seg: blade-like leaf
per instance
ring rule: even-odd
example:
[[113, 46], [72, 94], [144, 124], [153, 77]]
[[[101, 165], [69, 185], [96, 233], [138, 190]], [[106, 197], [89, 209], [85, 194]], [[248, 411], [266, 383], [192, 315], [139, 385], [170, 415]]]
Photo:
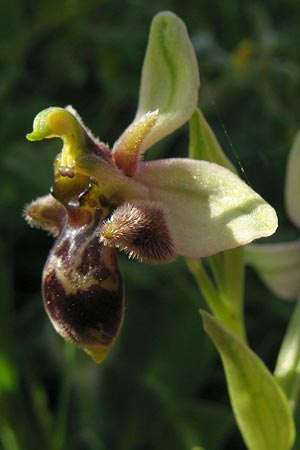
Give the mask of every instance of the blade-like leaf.
[[222, 324], [208, 313], [203, 311], [202, 316], [204, 323], [204, 328], [216, 346], [222, 359], [232, 405], [238, 425], [249, 450], [290, 450], [295, 437], [295, 432], [292, 414], [286, 397], [279, 385], [263, 363], [248, 346], [244, 344]]
[[284, 390], [290, 402], [291, 406], [294, 410], [299, 400], [300, 382], [300, 329], [299, 325], [300, 319], [300, 301], [297, 302], [279, 353], [276, 366], [274, 373], [278, 381]]
[[158, 119], [143, 141], [140, 149], [142, 153], [153, 144], [175, 130], [186, 122], [196, 108], [198, 99], [199, 77], [197, 63], [193, 48], [184, 23], [174, 14], [170, 12], [163, 12], [156, 15], [152, 23], [148, 45], [143, 66], [138, 108], [135, 121], [150, 111], [160, 110]]

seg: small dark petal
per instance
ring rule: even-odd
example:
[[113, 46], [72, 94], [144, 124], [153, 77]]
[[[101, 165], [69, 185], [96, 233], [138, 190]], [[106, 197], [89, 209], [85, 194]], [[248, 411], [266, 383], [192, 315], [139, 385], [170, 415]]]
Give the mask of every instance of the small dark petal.
[[133, 201], [135, 202], [125, 204], [117, 208], [109, 219], [105, 221], [100, 231], [101, 239], [105, 245], [118, 248], [127, 253], [130, 257], [134, 257], [144, 262], [156, 263], [169, 262], [176, 258], [173, 241], [167, 223], [165, 212], [159, 203], [148, 201]]
[[43, 229], [51, 233], [56, 238], [60, 233], [66, 220], [67, 213], [65, 208], [56, 199], [55, 200], [51, 194], [41, 197], [40, 197], [25, 207], [24, 216], [26, 220], [30, 226]]

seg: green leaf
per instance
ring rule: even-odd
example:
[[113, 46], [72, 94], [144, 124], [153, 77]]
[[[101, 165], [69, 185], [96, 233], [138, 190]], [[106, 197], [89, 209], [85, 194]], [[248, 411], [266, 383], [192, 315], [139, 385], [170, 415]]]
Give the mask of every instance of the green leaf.
[[197, 108], [190, 120], [189, 124], [190, 128], [189, 137], [190, 146], [189, 147], [189, 157], [194, 159], [205, 160], [213, 162], [226, 168], [235, 173], [238, 172], [224, 153], [213, 132], [200, 109]]
[[201, 311], [205, 330], [216, 346], [221, 356], [224, 368], [233, 410], [242, 435], [249, 450], [287, 450], [291, 449], [295, 436], [293, 417], [286, 397], [281, 388], [264, 364], [250, 348], [244, 344], [221, 323], [206, 312]]
[[300, 329], [299, 325], [300, 321], [300, 303], [299, 299], [296, 305], [280, 350], [274, 374], [277, 380], [285, 391], [291, 406], [294, 410], [299, 402], [300, 380]]
[[19, 446], [16, 434], [16, 430], [7, 423], [5, 419], [2, 419], [0, 423], [0, 448], [4, 450], [20, 450], [20, 446]]
[[135, 121], [151, 111], [159, 110], [159, 116], [155, 124], [143, 141], [141, 147], [142, 153], [156, 142], [171, 133], [186, 122], [196, 108], [198, 99], [199, 77], [197, 63], [193, 48], [184, 23], [174, 14], [170, 12], [163, 12], [156, 15], [152, 23], [148, 45], [143, 66], [138, 108]]

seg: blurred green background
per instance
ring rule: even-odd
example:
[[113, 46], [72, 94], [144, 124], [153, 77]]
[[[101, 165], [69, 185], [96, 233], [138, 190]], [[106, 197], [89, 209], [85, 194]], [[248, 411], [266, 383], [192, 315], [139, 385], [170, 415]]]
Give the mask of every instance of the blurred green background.
[[[183, 261], [163, 266], [144, 265], [119, 257], [126, 284], [126, 318], [120, 337], [107, 360], [98, 367], [83, 353], [66, 344], [53, 330], [44, 311], [40, 291], [41, 272], [53, 240], [43, 232], [31, 229], [23, 222], [22, 211], [25, 204], [49, 191], [52, 181], [52, 161], [62, 144], [58, 141], [30, 144], [24, 137], [31, 129], [35, 113], [48, 106], [72, 104], [81, 114], [86, 124], [104, 141], [112, 144], [132, 119], [136, 108], [141, 68], [152, 16], [161, 10], [170, 9], [186, 22], [198, 58], [201, 77], [200, 105], [227, 154], [250, 184], [278, 210], [280, 224], [279, 232], [270, 240], [286, 240], [297, 237], [297, 232], [287, 220], [282, 204], [286, 157], [295, 133], [300, 126], [300, 4], [298, 0], [239, 1], [235, 0], [154, 0], [150, 2], [141, 0], [11, 0], [1, 2], [0, 33], [0, 142], [0, 222], [1, 230], [0, 253], [0, 450], [190, 450], [195, 446], [202, 446], [207, 450], [245, 449], [231, 414], [221, 364], [213, 346], [203, 332], [198, 310], [205, 305]], [[279, 300], [267, 292], [251, 270], [247, 274], [246, 315], [250, 344], [272, 370], [292, 306]], [[149, 158], [187, 156], [188, 128], [184, 127], [149, 151]]]

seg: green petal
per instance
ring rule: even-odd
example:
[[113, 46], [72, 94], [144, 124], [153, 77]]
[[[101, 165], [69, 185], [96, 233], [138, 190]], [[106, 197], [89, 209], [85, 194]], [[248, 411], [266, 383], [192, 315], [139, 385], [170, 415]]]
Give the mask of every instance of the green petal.
[[212, 130], [201, 111], [197, 109], [192, 116], [190, 120], [190, 138], [189, 157], [194, 159], [210, 161], [222, 166], [236, 173], [236, 170], [230, 161], [224, 153], [215, 136]]
[[290, 219], [296, 226], [300, 228], [300, 130], [297, 134], [293, 144], [288, 158], [286, 174], [285, 195], [285, 204], [287, 213]]
[[284, 299], [295, 299], [299, 296], [300, 290], [300, 241], [294, 241], [294, 242], [275, 244], [250, 245], [245, 249], [246, 261], [251, 266], [257, 271], [259, 276], [269, 289], [278, 296]]
[[243, 343], [220, 322], [206, 312], [201, 312], [204, 323], [204, 328], [216, 346], [222, 359], [232, 405], [237, 422], [247, 446], [251, 450], [269, 450], [273, 449], [290, 450], [294, 440], [295, 432], [292, 414], [286, 396], [272, 375], [263, 363], [251, 349]]
[[184, 23], [174, 14], [170, 12], [162, 12], [155, 16], [151, 27], [148, 45], [143, 66], [138, 108], [135, 121], [150, 111], [159, 110], [159, 115], [155, 124], [142, 142], [141, 149], [141, 154], [156, 142], [172, 132], [186, 122], [196, 108], [198, 99], [199, 77], [197, 63], [193, 48]]
[[248, 186], [230, 171], [213, 163], [188, 159], [172, 159], [141, 163], [139, 169], [134, 178], [148, 187], [150, 200], [159, 201], [165, 206], [168, 213], [167, 220], [172, 237], [175, 244], [175, 251], [180, 255], [194, 257], [208, 256], [222, 251], [249, 243], [255, 239], [273, 234], [277, 227], [277, 217], [273, 208]]

